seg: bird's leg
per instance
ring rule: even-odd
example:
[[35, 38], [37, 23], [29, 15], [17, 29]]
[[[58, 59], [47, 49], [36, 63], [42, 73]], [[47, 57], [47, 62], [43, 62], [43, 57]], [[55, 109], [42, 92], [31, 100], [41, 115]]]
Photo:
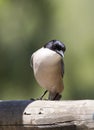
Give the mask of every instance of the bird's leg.
[[45, 95], [48, 91], [47, 89], [43, 94], [44, 95], [40, 95], [42, 96], [37, 99], [42, 100]]
[[53, 100], [60, 100], [62, 96], [58, 93], [57, 93], [54, 98]]
[[49, 92], [49, 95], [48, 100], [60, 100], [62, 96], [58, 93], [54, 92], [53, 94], [53, 92]]

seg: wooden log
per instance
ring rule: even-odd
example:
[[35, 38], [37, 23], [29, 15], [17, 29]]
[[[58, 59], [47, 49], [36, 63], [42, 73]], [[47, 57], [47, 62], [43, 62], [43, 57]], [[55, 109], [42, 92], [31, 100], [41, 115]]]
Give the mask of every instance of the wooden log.
[[26, 100], [22, 101], [0, 101], [0, 130], [43, 130], [41, 129], [46, 130], [94, 130], [94, 101], [92, 100], [87, 100], [69, 101], [47, 101], [43, 100], [41, 101], [37, 100], [37, 101]]
[[63, 124], [64, 123], [69, 122], [74, 125], [78, 127], [78, 128], [82, 128], [86, 130], [87, 129], [94, 129], [94, 101], [92, 100], [84, 100], [80, 101], [39, 101], [33, 102], [33, 103], [28, 105], [24, 112], [23, 117], [23, 122], [26, 126], [26, 124], [35, 125], [49, 125], [58, 124], [58, 126]]

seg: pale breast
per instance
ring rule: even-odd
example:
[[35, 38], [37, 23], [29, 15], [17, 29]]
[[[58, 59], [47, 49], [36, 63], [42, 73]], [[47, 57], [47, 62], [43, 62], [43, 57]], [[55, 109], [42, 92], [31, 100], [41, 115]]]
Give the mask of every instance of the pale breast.
[[[36, 52], [34, 53], [33, 58], [33, 64], [34, 74], [37, 81], [40, 85], [41, 86], [47, 89], [47, 90], [56, 91], [62, 91], [63, 86], [61, 72], [61, 57], [55, 52], [48, 49], [47, 49], [41, 48], [43, 49], [40, 49]], [[59, 85], [58, 87], [56, 86]]]

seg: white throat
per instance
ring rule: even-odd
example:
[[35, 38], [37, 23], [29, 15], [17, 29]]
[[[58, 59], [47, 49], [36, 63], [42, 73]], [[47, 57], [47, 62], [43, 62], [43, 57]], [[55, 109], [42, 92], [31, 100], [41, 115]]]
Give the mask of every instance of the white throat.
[[42, 47], [44, 48], [42, 48], [38, 50], [34, 53], [34, 59], [38, 62], [44, 62], [46, 65], [46, 63], [53, 64], [59, 60], [60, 58], [61, 60], [61, 56], [54, 51], [51, 50], [47, 48]]

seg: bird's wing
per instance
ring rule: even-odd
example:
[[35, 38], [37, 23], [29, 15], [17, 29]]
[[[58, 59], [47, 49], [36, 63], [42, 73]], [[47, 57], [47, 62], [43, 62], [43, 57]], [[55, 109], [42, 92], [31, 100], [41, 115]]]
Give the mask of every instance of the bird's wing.
[[33, 55], [31, 55], [30, 64], [30, 65], [33, 69]]
[[61, 60], [61, 70], [62, 78], [64, 75], [64, 63], [62, 58]]

